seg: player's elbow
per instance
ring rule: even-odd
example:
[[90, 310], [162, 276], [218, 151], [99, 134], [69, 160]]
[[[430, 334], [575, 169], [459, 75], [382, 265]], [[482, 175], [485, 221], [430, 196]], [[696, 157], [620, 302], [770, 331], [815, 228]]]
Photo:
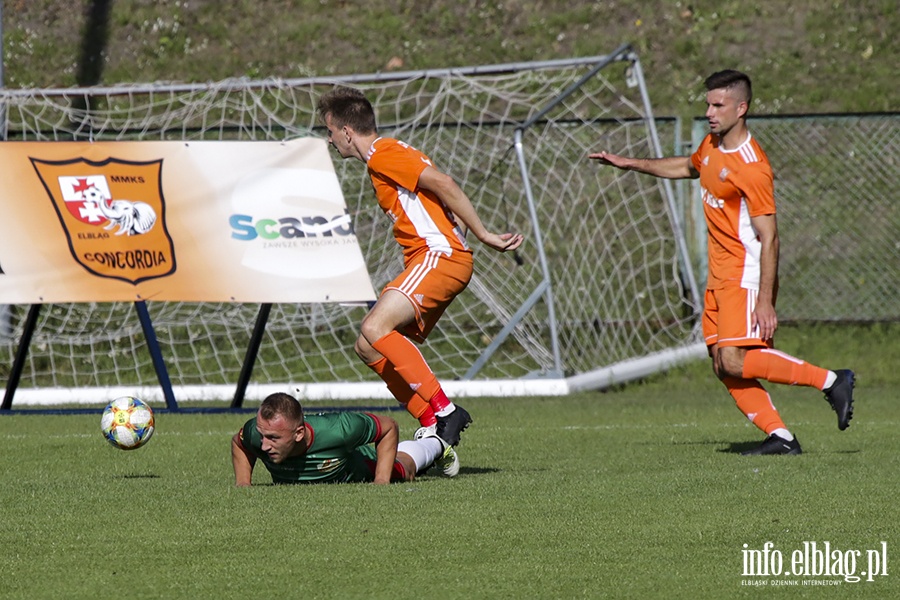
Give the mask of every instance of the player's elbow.
[[399, 427], [397, 421], [391, 417], [381, 417], [381, 426], [383, 437], [388, 436], [399, 436]]
[[440, 190], [446, 190], [458, 187], [454, 179], [449, 175], [440, 171], [435, 171], [433, 179], [433, 184]]
[[780, 245], [779, 239], [777, 233], [773, 228], [758, 232], [758, 238], [764, 255], [777, 257], [779, 253]]
[[427, 181], [426, 188], [437, 196], [446, 204], [454, 199], [457, 195], [462, 193], [461, 189], [454, 179], [449, 175], [435, 169], [431, 174]]

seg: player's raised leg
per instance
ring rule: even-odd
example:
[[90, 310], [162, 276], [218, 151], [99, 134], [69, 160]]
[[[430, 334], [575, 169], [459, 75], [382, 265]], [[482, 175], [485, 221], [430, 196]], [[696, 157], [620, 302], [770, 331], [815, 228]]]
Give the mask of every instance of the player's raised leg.
[[449, 400], [438, 381], [416, 346], [398, 331], [391, 331], [371, 344], [373, 348], [395, 366], [397, 372], [420, 397], [427, 399], [437, 418], [437, 434], [451, 445], [459, 444], [460, 433], [471, 423], [471, 418], [466, 411]]
[[747, 350], [743, 360], [742, 374], [744, 378], [758, 378], [775, 383], [813, 387], [825, 392], [826, 399], [837, 414], [839, 430], [846, 430], [853, 415], [853, 391], [855, 384], [855, 374], [850, 370], [831, 371], [814, 365], [773, 348], [757, 348]]
[[411, 389], [430, 405], [436, 416], [436, 433], [454, 447], [459, 443], [461, 434], [473, 420], [468, 412], [450, 400], [413, 341], [423, 343], [446, 309], [459, 293], [463, 291], [471, 278], [473, 266], [470, 253], [447, 254], [435, 251], [420, 253], [410, 260], [403, 272], [386, 286], [379, 300], [364, 320], [361, 335], [371, 345], [373, 353], [384, 356]]
[[[408, 409], [419, 405], [410, 402], [409, 390], [427, 402], [436, 417], [436, 431], [447, 436], [441, 438], [453, 445], [459, 444], [459, 435], [471, 422], [471, 417], [463, 409], [457, 416], [452, 416], [458, 408], [447, 398], [436, 377], [415, 345], [397, 330], [415, 324], [418, 311], [405, 294], [396, 289], [387, 289], [363, 320], [360, 336], [356, 344], [357, 355], [374, 369], [381, 369], [381, 375], [390, 375], [389, 388], [398, 400], [407, 404]], [[431, 427], [434, 423], [423, 421], [420, 417], [420, 424], [424, 427]], [[423, 409], [423, 414], [428, 416], [428, 409]], [[405, 383], [405, 389], [398, 379]]]
[[437, 420], [434, 411], [431, 406], [420, 397], [400, 375], [392, 364], [383, 356], [374, 362], [367, 365], [385, 382], [389, 390], [398, 402], [404, 405], [408, 413], [418, 420], [422, 428], [428, 429], [432, 432], [436, 431]]

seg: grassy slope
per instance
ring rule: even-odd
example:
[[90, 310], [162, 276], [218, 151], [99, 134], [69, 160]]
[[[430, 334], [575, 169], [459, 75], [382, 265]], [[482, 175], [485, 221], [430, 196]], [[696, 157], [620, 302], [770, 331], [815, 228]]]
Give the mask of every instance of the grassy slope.
[[[361, 2], [346, 0], [237, 0], [229, 3], [210, 0], [114, 0], [104, 83], [153, 80], [204, 81], [243, 76], [258, 78], [377, 72], [391, 68], [416, 69], [535, 60], [604, 54], [626, 41], [638, 50], [658, 113], [695, 116], [702, 77], [725, 66], [745, 70], [756, 80], [757, 113], [886, 111], [899, 109], [895, 82], [896, 56], [900, 55], [900, 15], [893, 0], [766, 0], [749, 4], [735, 0], [704, 0], [689, 2], [618, 0], [553, 2], [529, 0], [439, 0], [427, 3], [404, 0]], [[5, 45], [5, 82], [10, 87], [74, 85], [83, 19], [82, 3], [65, 0], [6, 0], [3, 13]]]

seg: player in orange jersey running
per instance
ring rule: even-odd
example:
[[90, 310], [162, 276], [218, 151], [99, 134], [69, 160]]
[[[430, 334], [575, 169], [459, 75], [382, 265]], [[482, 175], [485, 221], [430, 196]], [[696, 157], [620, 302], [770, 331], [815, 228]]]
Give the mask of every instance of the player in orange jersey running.
[[338, 86], [318, 99], [317, 109], [328, 130], [328, 140], [343, 158], [354, 158], [366, 164], [380, 206], [392, 220], [394, 237], [403, 250], [405, 270], [384, 288], [380, 297], [364, 318], [355, 347], [358, 356], [383, 379], [392, 393], [421, 424], [416, 439], [434, 432], [453, 447], [459, 443], [460, 433], [472, 422], [469, 413], [448, 399], [436, 378], [412, 340], [422, 343], [449, 304], [468, 285], [473, 269], [472, 253], [457, 219], [483, 243], [500, 252], [515, 250], [523, 243], [523, 235], [511, 233], [495, 234], [485, 228], [467, 196], [451, 177], [436, 168], [425, 154], [399, 140], [378, 136], [374, 110], [360, 90]]
[[779, 246], [772, 171], [767, 156], [747, 128], [746, 119], [752, 96], [750, 77], [738, 71], [726, 70], [712, 74], [706, 81], [707, 119], [711, 130], [693, 155], [655, 159], [637, 159], [603, 152], [588, 155], [602, 164], [670, 179], [699, 178], [708, 232], [708, 279], [704, 302], [703, 331], [715, 372], [731, 394], [740, 410], [768, 436], [762, 444], [743, 454], [801, 454], [801, 448], [797, 440], [784, 424], [759, 379], [775, 383], [815, 387], [822, 390], [837, 415], [839, 430], [846, 429], [852, 416], [855, 375], [851, 370], [826, 370], [774, 349], [773, 338], [778, 323], [775, 307], [778, 284]]

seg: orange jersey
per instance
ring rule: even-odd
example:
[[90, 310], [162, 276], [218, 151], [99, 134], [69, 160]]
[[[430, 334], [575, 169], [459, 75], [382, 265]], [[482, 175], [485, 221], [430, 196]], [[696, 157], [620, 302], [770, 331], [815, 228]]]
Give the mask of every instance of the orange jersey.
[[700, 174], [700, 183], [708, 234], [708, 289], [719, 289], [729, 286], [738, 286], [755, 290], [759, 289], [761, 243], [750, 221], [751, 217], [775, 214], [773, 175], [768, 158], [758, 143], [750, 136], [735, 150], [720, 149], [718, 136], [709, 133], [691, 157], [692, 165]]
[[432, 164], [425, 154], [398, 140], [387, 138], [377, 138], [368, 151], [366, 159], [369, 174], [373, 184], [379, 205], [392, 220], [395, 239], [403, 249], [404, 258], [407, 263], [421, 251], [432, 251], [450, 255], [456, 252], [471, 252], [451, 212], [435, 194], [418, 187], [418, 179], [424, 169]]

